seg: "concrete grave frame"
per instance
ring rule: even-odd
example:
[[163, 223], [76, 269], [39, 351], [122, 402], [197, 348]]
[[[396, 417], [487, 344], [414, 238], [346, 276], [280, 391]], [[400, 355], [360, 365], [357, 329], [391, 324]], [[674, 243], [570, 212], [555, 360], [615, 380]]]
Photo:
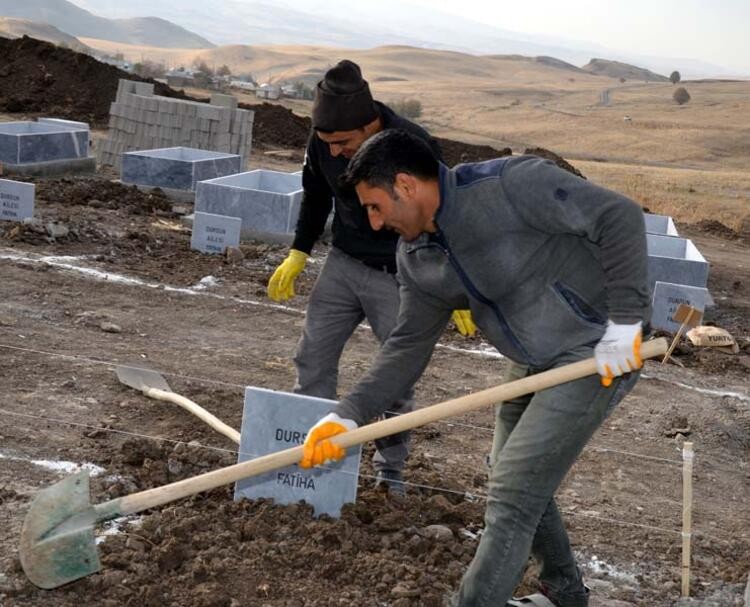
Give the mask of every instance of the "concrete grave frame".
[[25, 121], [0, 123], [0, 160], [5, 174], [36, 175], [52, 175], [70, 172], [83, 172], [95, 170], [95, 159], [89, 156], [89, 129], [72, 124], [62, 124], [55, 118], [37, 122]]
[[241, 169], [241, 159], [239, 155], [178, 146], [174, 147], [129, 152], [122, 154], [121, 171], [121, 179], [123, 183], [162, 188], [168, 190], [194, 191], [197, 182], [237, 174]]
[[679, 236], [671, 216], [669, 216], [644, 213], [644, 217], [646, 230], [646, 233], [669, 236]]
[[688, 239], [670, 236], [647, 234], [648, 264], [649, 281], [652, 289], [657, 281], [706, 288], [710, 266], [692, 242]]
[[300, 175], [268, 170], [254, 170], [235, 175], [199, 182], [196, 187], [195, 211], [238, 217], [242, 218], [242, 239], [253, 238], [270, 242], [290, 242], [293, 237], [303, 192]]

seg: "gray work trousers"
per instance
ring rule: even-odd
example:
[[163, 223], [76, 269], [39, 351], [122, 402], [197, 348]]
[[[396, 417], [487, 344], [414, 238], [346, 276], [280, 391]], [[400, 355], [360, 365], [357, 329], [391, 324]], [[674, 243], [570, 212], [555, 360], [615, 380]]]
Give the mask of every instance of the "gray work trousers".
[[[475, 555], [463, 579], [458, 593], [448, 604], [464, 607], [503, 607], [522, 578], [530, 553], [541, 566], [540, 581], [549, 597], [561, 607], [586, 607], [588, 599], [554, 495], [558, 487], [591, 436], [637, 381], [639, 372], [615, 380], [609, 388], [602, 387], [597, 374], [503, 403], [496, 408], [496, 426], [493, 444], [484, 531]], [[554, 366], [561, 366], [593, 355], [593, 349], [585, 348], [559, 359]], [[527, 367], [513, 364], [505, 375], [507, 382], [535, 373]]]
[[[336, 400], [339, 362], [344, 346], [360, 323], [366, 318], [378, 340], [383, 343], [396, 325], [399, 305], [398, 285], [395, 275], [369, 267], [336, 248], [331, 248], [310, 296], [303, 331], [294, 359], [297, 372], [296, 393]], [[375, 440], [376, 450], [373, 463], [376, 470], [402, 470], [408, 454], [409, 431]], [[410, 412], [413, 407], [411, 390], [404, 398], [391, 405], [386, 416]]]

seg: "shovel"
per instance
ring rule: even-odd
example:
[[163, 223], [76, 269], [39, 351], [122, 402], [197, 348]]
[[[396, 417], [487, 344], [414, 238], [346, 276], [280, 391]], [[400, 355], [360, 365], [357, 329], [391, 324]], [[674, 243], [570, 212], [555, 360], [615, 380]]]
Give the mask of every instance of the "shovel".
[[116, 371], [117, 377], [121, 383], [142, 392], [148, 397], [171, 402], [180, 406], [199, 418], [210, 426], [236, 443], [240, 444], [240, 433], [192, 401], [180, 395], [173, 392], [163, 376], [156, 372], [148, 369], [124, 366], [117, 366]]
[[[30, 507], [22, 527], [19, 550], [22, 567], [31, 582], [42, 588], [51, 589], [98, 571], [100, 563], [95, 542], [94, 524], [132, 514], [249, 477], [262, 474], [297, 463], [302, 457], [304, 447], [298, 446], [166, 485], [97, 504], [90, 505], [88, 471], [81, 471], [39, 492]], [[478, 392], [348, 431], [331, 439], [337, 445], [346, 448], [470, 411], [596, 374], [596, 361], [591, 358]], [[643, 359], [665, 354], [668, 343], [663, 337], [643, 344], [641, 354]]]

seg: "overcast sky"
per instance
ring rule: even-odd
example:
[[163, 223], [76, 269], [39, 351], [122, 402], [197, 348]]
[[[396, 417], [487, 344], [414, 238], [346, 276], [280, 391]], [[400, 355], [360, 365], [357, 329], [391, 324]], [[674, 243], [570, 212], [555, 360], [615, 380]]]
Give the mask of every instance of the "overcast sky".
[[505, 29], [597, 43], [612, 49], [651, 55], [694, 58], [718, 64], [745, 74], [750, 74], [750, 0], [517, 0], [510, 2], [498, 0], [408, 0], [412, 4], [427, 6]]

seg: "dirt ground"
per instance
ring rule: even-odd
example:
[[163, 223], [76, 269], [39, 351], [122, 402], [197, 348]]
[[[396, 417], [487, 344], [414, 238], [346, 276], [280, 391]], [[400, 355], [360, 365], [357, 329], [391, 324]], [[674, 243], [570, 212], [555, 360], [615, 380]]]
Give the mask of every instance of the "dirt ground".
[[[265, 297], [266, 282], [286, 253], [286, 246], [247, 242], [233, 261], [191, 252], [188, 233], [171, 202], [158, 192], [149, 194], [110, 181], [115, 175], [107, 170], [93, 177], [37, 180], [36, 221], [30, 224], [0, 223], [0, 505], [0, 606], [169, 605], [205, 607], [362, 605], [400, 607], [437, 606], [458, 583], [475, 550], [483, 525], [487, 456], [492, 442], [493, 412], [481, 411], [416, 430], [407, 471], [409, 491], [405, 500], [393, 500], [374, 488], [369, 457], [363, 458], [357, 503], [346, 507], [340, 519], [315, 518], [305, 505], [280, 506], [264, 501], [233, 503], [231, 486], [215, 490], [98, 529], [103, 571], [59, 589], [44, 592], [27, 582], [17, 557], [18, 536], [28, 505], [38, 491], [63, 477], [65, 468], [86, 463], [100, 467], [92, 477], [93, 502], [157, 486], [236, 462], [233, 444], [175, 406], [150, 400], [117, 382], [112, 366], [133, 362], [163, 372], [174, 390], [200, 403], [231, 426], [240, 427], [244, 386], [290, 390], [295, 379], [292, 358], [301, 329], [307, 297], [329, 246], [322, 242], [297, 283], [299, 296], [281, 307]], [[750, 397], [750, 244], [746, 230], [735, 231], [724, 213], [720, 220], [678, 225], [712, 264], [709, 286], [717, 304], [705, 318], [733, 332], [742, 347], [737, 355], [679, 345], [675, 364], [647, 363], [643, 380], [598, 432], [560, 488], [558, 498], [592, 594], [591, 607], [699, 605], [721, 607], [739, 605], [750, 566]], [[0, 49], [13, 62], [0, 69], [0, 84], [15, 95], [0, 97], [1, 121], [45, 113], [103, 124], [118, 74], [65, 51], [22, 40]], [[450, 328], [416, 389], [419, 407], [496, 385], [507, 362], [489, 354], [482, 338], [463, 339]], [[297, 171], [309, 123], [283, 109], [257, 105], [253, 166]], [[687, 438], [695, 444], [692, 601], [679, 601], [682, 496], [680, 447]], [[355, 333], [342, 358], [340, 392], [346, 391], [366, 371], [378, 348], [372, 334], [364, 326]], [[500, 155], [492, 148], [442, 140], [448, 164]], [[690, 195], [701, 192], [692, 173], [675, 183]], [[611, 168], [588, 163], [581, 170], [595, 180]], [[532, 566], [518, 592], [536, 587]], [[636, 182], [628, 193], [651, 208]], [[75, 92], [93, 88], [102, 93], [88, 97]]]
[[[232, 444], [174, 406], [150, 400], [117, 383], [111, 364], [136, 362], [165, 373], [173, 389], [204, 405], [229, 424], [239, 428], [244, 385], [290, 390], [295, 377], [291, 358], [300, 333], [307, 296], [328, 247], [319, 245], [288, 307], [276, 306], [264, 296], [267, 279], [286, 251], [284, 245], [242, 244], [243, 259], [232, 262], [189, 251], [189, 234], [165, 198], [109, 182], [103, 176], [38, 182], [36, 223], [0, 225], [0, 361], [2, 426], [0, 436], [0, 604], [17, 606], [140, 605], [238, 606], [346, 605], [437, 606], [457, 584], [476, 547], [484, 510], [485, 458], [491, 444], [492, 413], [486, 410], [417, 430], [408, 467], [409, 494], [404, 501], [389, 500], [373, 487], [369, 458], [365, 456], [357, 503], [346, 508], [340, 520], [315, 519], [305, 505], [281, 507], [265, 501], [234, 503], [230, 486], [149, 511], [101, 542], [102, 572], [51, 592], [34, 588], [20, 570], [16, 551], [22, 519], [35, 492], [62, 477], [39, 461], [90, 462], [105, 470], [92, 479], [92, 500], [98, 501], [158, 485], [235, 462]], [[707, 317], [737, 335], [744, 349], [738, 356], [682, 346], [677, 357], [685, 366], [646, 364], [646, 377], [597, 434], [560, 489], [559, 500], [597, 606], [676, 605], [679, 594], [681, 495], [681, 442], [688, 436], [696, 448], [692, 592], [706, 605], [738, 605], [750, 565], [750, 466], [750, 396], [747, 389], [750, 324], [750, 247], [732, 231], [705, 226], [680, 226], [712, 263], [710, 287], [718, 305]], [[447, 332], [416, 392], [419, 406], [490, 387], [499, 380], [505, 361], [480, 354], [485, 342]], [[365, 328], [358, 331], [345, 352], [341, 370], [342, 392], [364, 373], [378, 346]], [[534, 572], [530, 569], [520, 590], [534, 588]], [[426, 528], [432, 524], [445, 527], [439, 540]]]

